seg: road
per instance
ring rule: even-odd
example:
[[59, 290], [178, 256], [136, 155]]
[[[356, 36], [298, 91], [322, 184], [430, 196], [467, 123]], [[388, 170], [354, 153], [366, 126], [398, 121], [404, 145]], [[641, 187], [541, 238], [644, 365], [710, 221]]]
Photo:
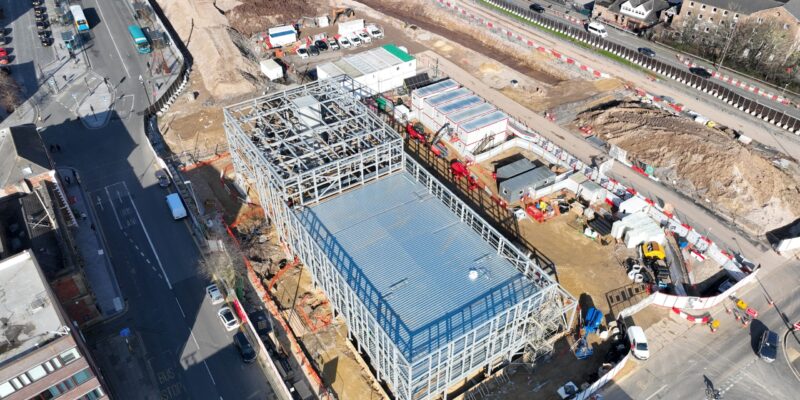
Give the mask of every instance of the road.
[[[215, 314], [220, 306], [212, 306], [205, 297], [204, 289], [210, 282], [199, 274], [197, 264], [200, 254], [185, 223], [173, 221], [164, 201], [167, 191], [157, 185], [155, 157], [145, 138], [143, 118], [131, 112], [114, 113], [108, 124], [99, 129], [88, 130], [76, 117], [72, 105], [49, 101], [41, 111], [47, 117], [42, 134], [47, 144], [60, 144], [62, 151], [53, 155], [57, 165], [74, 167], [78, 170], [82, 185], [92, 199], [114, 268], [128, 308], [125, 314], [85, 333], [89, 344], [94, 347], [128, 327], [143, 345], [134, 351], [147, 367], [147, 382], [125, 382], [125, 365], [116, 366], [121, 371], [107, 370], [103, 371], [116, 395], [121, 398], [197, 399], [272, 399], [272, 391], [257, 364], [243, 364], [231, 341], [233, 332], [226, 332]], [[82, 5], [92, 28], [88, 59], [95, 73], [107, 78], [115, 88], [119, 103], [141, 111], [149, 104], [137, 76], [149, 78], [145, 56], [139, 56], [129, 42], [126, 26], [134, 22], [128, 3], [121, 1], [82, 0]], [[30, 2], [1, 0], [14, 32], [19, 32], [31, 23]], [[18, 63], [45, 63], [43, 52], [16, 34], [12, 43], [35, 51], [19, 50]], [[35, 89], [35, 81], [24, 77], [26, 86]]]
[[[605, 40], [634, 49], [645, 47], [653, 49], [656, 53], [656, 59], [670, 65], [683, 70], [688, 70], [688, 66], [682, 63], [676, 56], [680, 53], [666, 46], [645, 39], [629, 32], [624, 31], [609, 24], [606, 24], [609, 35]], [[796, 117], [800, 117], [800, 110], [791, 105], [785, 105], [755, 94], [742, 88], [728, 83], [721, 79], [712, 78], [713, 82], [723, 85], [741, 95], [758, 100], [772, 108], [786, 112]], [[546, 0], [537, 1], [547, 8], [545, 16], [577, 27], [581, 26], [563, 16], [566, 11], [569, 15], [582, 20], [587, 18], [564, 5]], [[695, 63], [704, 67], [710, 71], [714, 71], [734, 77], [739, 80], [760, 88], [771, 93], [780, 94], [781, 90], [772, 88], [766, 84], [758, 82], [744, 76], [732, 73], [725, 69], [717, 70], [710, 64], [691, 56], [687, 56]], [[510, 3], [527, 9], [532, 2], [525, 0], [504, 0]]]
[[[759, 275], [760, 284], [753, 284], [736, 294], [759, 312], [758, 318], [745, 328], [722, 310], [717, 310], [715, 317], [721, 321], [721, 329], [712, 334], [706, 326], [696, 325], [669, 343], [650, 343], [651, 347], [661, 348], [652, 354], [650, 359], [640, 363], [637, 369], [617, 382], [610, 383], [602, 392], [606, 400], [647, 399], [704, 399], [707, 381], [727, 399], [786, 399], [795, 398], [800, 382], [793, 374], [782, 350], [773, 363], [766, 363], [758, 358], [756, 351], [761, 334], [766, 328], [775, 331], [782, 340], [788, 329], [783, 314], [791, 324], [800, 320], [800, 296], [796, 296], [796, 289], [800, 283], [800, 262], [794, 261], [778, 266], [764, 268]], [[765, 291], [774, 301], [775, 306], [769, 307]], [[787, 340], [797, 340], [790, 334]]]

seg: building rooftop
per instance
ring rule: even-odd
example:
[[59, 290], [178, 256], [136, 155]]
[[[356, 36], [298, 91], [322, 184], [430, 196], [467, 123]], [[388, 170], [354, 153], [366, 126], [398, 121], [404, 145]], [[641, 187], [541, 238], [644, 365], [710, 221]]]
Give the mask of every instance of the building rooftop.
[[25, 125], [16, 127], [0, 129], [0, 189], [12, 185], [16, 185], [25, 178], [37, 175], [52, 169], [45, 147], [34, 125]]
[[393, 44], [388, 44], [380, 47], [346, 56], [338, 60], [320, 65], [317, 68], [325, 70], [329, 76], [335, 76], [344, 73], [354, 78], [373, 73], [409, 61], [414, 60], [414, 58]]
[[405, 171], [394, 174], [296, 212], [301, 222], [341, 272], [410, 362], [418, 356], [434, 350], [535, 293], [537, 288], [453, 212]]
[[508, 118], [506, 114], [500, 111], [496, 111], [491, 113], [483, 115], [467, 121], [461, 124], [460, 127], [464, 132], [471, 132], [504, 120]]
[[448, 79], [426, 86], [420, 88], [415, 90], [414, 93], [418, 96], [423, 98], [443, 91], [454, 89], [459, 87], [459, 84], [455, 81], [451, 79]]
[[436, 109], [441, 113], [447, 115], [458, 111], [464, 109], [472, 107], [484, 102], [483, 99], [479, 97], [474, 95], [470, 95], [446, 104], [440, 106]]
[[56, 308], [36, 259], [29, 251], [24, 251], [18, 254], [0, 261], [0, 321], [0, 366], [42, 345], [56, 337], [63, 335], [62, 326], [66, 325]]
[[426, 103], [433, 107], [450, 102], [461, 97], [469, 95], [472, 93], [469, 89], [463, 88], [452, 90], [429, 97], [425, 99]]
[[460, 123], [491, 112], [496, 111], [495, 107], [489, 103], [483, 103], [467, 109], [459, 111], [448, 116], [449, 120], [454, 123]]
[[496, 176], [497, 180], [506, 179], [514, 178], [513, 177], [533, 169], [537, 167], [537, 164], [532, 160], [524, 157], [520, 159], [509, 163], [497, 168], [496, 171]]

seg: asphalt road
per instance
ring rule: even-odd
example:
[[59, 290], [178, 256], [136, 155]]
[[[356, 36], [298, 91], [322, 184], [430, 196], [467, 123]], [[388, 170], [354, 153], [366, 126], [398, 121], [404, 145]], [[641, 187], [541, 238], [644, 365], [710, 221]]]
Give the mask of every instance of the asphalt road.
[[[81, 183], [92, 199], [128, 309], [125, 314], [85, 333], [91, 345], [128, 328], [139, 337], [143, 345], [137, 355], [145, 359], [149, 382], [124, 382], [124, 374], [105, 373], [118, 398], [145, 398], [146, 387], [154, 387], [154, 399], [266, 399], [272, 397], [272, 391], [257, 364], [243, 364], [231, 341], [233, 333], [225, 330], [215, 314], [220, 306], [211, 306], [203, 292], [209, 281], [198, 273], [197, 262], [200, 255], [185, 222], [173, 221], [163, 199], [168, 191], [157, 186], [155, 157], [146, 141], [143, 119], [134, 113], [115, 114], [104, 128], [93, 130], [86, 129], [66, 106], [51, 101], [41, 113], [48, 115], [42, 134], [46, 142], [61, 145], [62, 152], [54, 154], [55, 164], [77, 168]], [[138, 77], [148, 78], [145, 56], [138, 55], [130, 42], [126, 26], [134, 22], [129, 5], [122, 0], [83, 0], [82, 5], [92, 28], [87, 56], [94, 71], [109, 80], [115, 87], [117, 97], [132, 97], [133, 108], [137, 111], [144, 109], [148, 103]], [[14, 31], [18, 33], [31, 17], [29, 2], [2, 0], [8, 22], [13, 20]], [[46, 62], [44, 51], [15, 34], [14, 42], [19, 48], [18, 63]], [[35, 81], [24, 77], [25, 83], [32, 90], [36, 88]], [[128, 389], [131, 384], [142, 389], [132, 392]]]
[[36, 28], [30, 1], [20, 0], [0, 0], [0, 5], [4, 11], [4, 17], [0, 22], [0, 29], [5, 29], [6, 39], [6, 44], [0, 46], [6, 49], [9, 54], [11, 63], [7, 66], [14, 77], [22, 87], [26, 95], [34, 93], [38, 87], [37, 78], [40, 74], [39, 66], [44, 66], [54, 61], [55, 55], [52, 47], [43, 47], [40, 42]]
[[[667, 47], [610, 26], [606, 26], [609, 35], [605, 40], [634, 49], [646, 47], [656, 51], [656, 59], [682, 70], [688, 70], [689, 67], [680, 62], [677, 58], [677, 52]], [[739, 94], [753, 99], [774, 109], [780, 110], [796, 117], [800, 117], [800, 110], [790, 105], [785, 105], [755, 94], [737, 86], [732, 85], [720, 79], [712, 78], [713, 82], [723, 85]], [[564, 18], [563, 13], [569, 10], [569, 15], [582, 19], [587, 18], [563, 5], [545, 0], [539, 0], [538, 3], [546, 7], [551, 6], [545, 13], [546, 17], [578, 27], [578, 25]], [[773, 89], [766, 85], [737, 74], [736, 78], [772, 93], [780, 94], [780, 89]], [[526, 0], [505, 0], [508, 2], [527, 9], [533, 2]], [[715, 70], [712, 65], [699, 60], [695, 57], [689, 57], [695, 63], [704, 67], [710, 71]], [[729, 75], [735, 75], [719, 69], [717, 72]]]
[[[718, 332], [712, 334], [706, 326], [700, 325], [695, 326], [652, 355], [649, 360], [641, 362], [633, 372], [619, 381], [609, 384], [602, 392], [606, 400], [642, 399], [704, 399], [707, 385], [720, 391], [724, 399], [795, 399], [800, 382], [791, 371], [782, 349], [773, 363], [766, 363], [757, 357], [758, 342], [764, 329], [774, 330], [782, 340], [790, 324], [800, 320], [800, 296], [796, 296], [796, 289], [800, 283], [800, 263], [796, 262], [764, 268], [759, 276], [760, 284], [751, 285], [736, 294], [759, 312], [758, 318], [745, 328], [724, 312], [720, 312], [715, 316], [722, 324]], [[769, 307], [765, 293], [769, 294], [776, 304]], [[786, 340], [797, 340], [790, 334]]]

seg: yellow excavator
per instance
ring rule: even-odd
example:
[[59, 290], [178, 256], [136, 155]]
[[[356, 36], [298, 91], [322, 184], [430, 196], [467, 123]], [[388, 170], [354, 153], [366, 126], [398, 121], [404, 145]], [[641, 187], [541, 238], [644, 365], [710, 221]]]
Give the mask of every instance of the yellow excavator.
[[331, 14], [331, 25], [335, 25], [337, 21], [343, 14], [345, 18], [351, 18], [356, 14], [352, 8], [338, 7], [332, 9]]

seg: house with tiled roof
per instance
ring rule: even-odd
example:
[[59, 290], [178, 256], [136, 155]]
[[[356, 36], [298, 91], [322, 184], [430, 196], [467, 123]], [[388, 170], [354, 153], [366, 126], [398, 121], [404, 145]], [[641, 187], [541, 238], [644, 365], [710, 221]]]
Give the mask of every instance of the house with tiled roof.
[[800, 32], [800, 0], [685, 0], [681, 6], [680, 12], [675, 16], [672, 25], [679, 28], [691, 20], [697, 20], [697, 30], [702, 33], [707, 33], [718, 27], [735, 23], [746, 18], [755, 18], [758, 23], [774, 18], [785, 31], [797, 39]]
[[672, 5], [665, 0], [600, 0], [595, 3], [594, 14], [598, 19], [609, 24], [612, 24], [624, 29], [635, 31], [646, 29], [658, 23], [661, 17], [662, 11], [669, 9]]

